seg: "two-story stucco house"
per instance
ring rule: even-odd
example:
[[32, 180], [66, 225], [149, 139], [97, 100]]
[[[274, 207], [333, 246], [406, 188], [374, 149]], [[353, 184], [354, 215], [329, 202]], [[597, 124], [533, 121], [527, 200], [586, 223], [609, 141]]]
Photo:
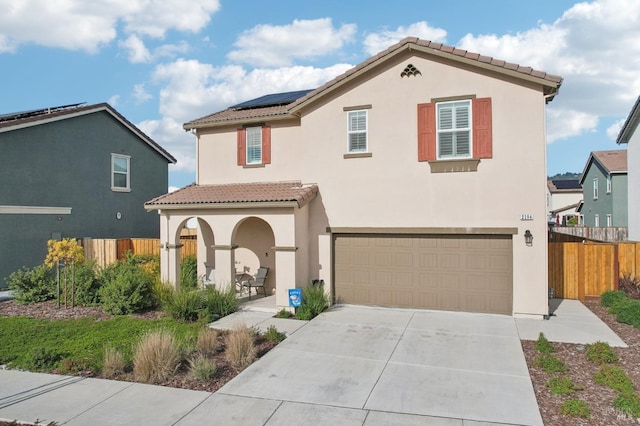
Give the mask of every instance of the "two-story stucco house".
[[581, 217], [577, 211], [577, 209], [581, 203], [583, 196], [583, 190], [581, 185], [579, 179], [568, 179], [556, 180], [549, 179], [547, 183], [547, 207], [549, 214], [549, 221], [561, 225], [566, 225], [567, 221], [572, 218], [580, 218], [579, 221], [581, 224]]
[[583, 202], [579, 208], [579, 213], [584, 217], [584, 225], [588, 227], [626, 227], [628, 223], [627, 190], [628, 179], [627, 174], [627, 150], [609, 150], [607, 151], [595, 151], [591, 152], [580, 179], [583, 189]]
[[109, 105], [104, 103], [92, 105], [73, 105], [0, 115], [0, 183], [0, 242], [2, 249], [0, 259], [0, 288], [4, 285], [6, 276], [23, 266], [32, 267], [43, 263], [49, 239], [90, 237], [103, 238], [158, 237], [159, 220], [156, 214], [151, 214], [144, 209], [144, 202], [166, 192], [168, 184], [168, 164], [177, 160]]
[[618, 144], [627, 143], [627, 153], [628, 187], [627, 191], [628, 213], [628, 225], [629, 239], [635, 241], [640, 241], [640, 136], [640, 132], [637, 131], [640, 120], [640, 95], [637, 99], [619, 133], [617, 140]]
[[277, 306], [288, 306], [287, 288], [306, 286], [313, 279], [323, 280], [334, 301], [355, 304], [483, 312], [538, 317], [548, 314], [545, 140], [545, 105], [557, 94], [562, 78], [529, 68], [424, 40], [408, 37], [314, 90], [264, 96], [184, 124], [197, 135], [197, 183], [148, 202], [146, 208], [160, 210], [163, 247], [161, 257], [163, 278], [176, 283], [179, 276], [178, 235], [186, 220], [196, 217], [199, 227], [199, 269], [214, 269], [216, 284], [233, 283], [237, 250], [250, 248], [262, 266], [269, 267], [268, 290], [275, 289]]

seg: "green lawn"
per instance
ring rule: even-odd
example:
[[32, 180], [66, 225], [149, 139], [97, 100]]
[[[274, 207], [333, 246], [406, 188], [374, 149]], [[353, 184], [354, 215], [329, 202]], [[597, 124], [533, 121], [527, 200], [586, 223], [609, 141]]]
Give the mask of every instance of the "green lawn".
[[186, 345], [192, 345], [199, 328], [198, 324], [182, 324], [169, 319], [153, 320], [145, 320], [128, 317], [121, 317], [97, 322], [89, 318], [77, 320], [44, 320], [22, 317], [1, 317], [0, 322], [0, 364], [7, 365], [11, 368], [35, 371], [49, 371], [58, 368], [62, 373], [71, 373], [81, 370], [90, 369], [96, 372], [101, 370], [103, 349], [108, 345], [120, 349], [124, 354], [127, 361], [131, 362], [132, 348], [146, 331], [163, 327], [174, 331], [178, 339]]

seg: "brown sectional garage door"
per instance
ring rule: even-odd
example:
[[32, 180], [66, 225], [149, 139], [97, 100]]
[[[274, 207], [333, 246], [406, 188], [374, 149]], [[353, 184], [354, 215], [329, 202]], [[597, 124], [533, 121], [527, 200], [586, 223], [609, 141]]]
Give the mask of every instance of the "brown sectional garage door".
[[382, 306], [512, 314], [512, 235], [428, 235], [334, 234], [335, 286], [336, 300], [341, 303]]

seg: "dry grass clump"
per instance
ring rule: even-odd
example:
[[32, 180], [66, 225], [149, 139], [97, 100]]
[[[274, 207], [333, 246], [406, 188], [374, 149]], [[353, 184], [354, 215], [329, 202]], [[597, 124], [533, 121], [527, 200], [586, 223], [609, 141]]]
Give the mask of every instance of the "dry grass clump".
[[218, 350], [219, 346], [218, 339], [218, 334], [217, 330], [207, 327], [200, 331], [197, 338], [196, 347], [199, 353], [203, 355], [211, 355], [215, 354]]
[[102, 371], [104, 376], [108, 378], [114, 378], [124, 373], [125, 372], [126, 364], [123, 353], [115, 348], [110, 346], [106, 346], [104, 351], [103, 360], [103, 367]]
[[226, 360], [236, 368], [243, 369], [252, 363], [256, 358], [257, 352], [254, 343], [254, 337], [255, 333], [244, 324], [239, 324], [231, 331], [227, 337], [226, 348], [225, 352]]
[[174, 336], [170, 331], [163, 329], [147, 332], [134, 349], [133, 366], [134, 380], [149, 383], [160, 382], [172, 376], [176, 371], [181, 360], [181, 352]]

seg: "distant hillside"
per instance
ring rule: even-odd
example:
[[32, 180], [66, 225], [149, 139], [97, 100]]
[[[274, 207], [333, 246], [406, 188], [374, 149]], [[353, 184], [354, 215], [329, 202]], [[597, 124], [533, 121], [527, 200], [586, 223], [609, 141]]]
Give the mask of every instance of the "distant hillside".
[[548, 177], [548, 179], [553, 180], [566, 180], [579, 179], [581, 174], [579, 173], [566, 172], [564, 173], [559, 173], [553, 176]]

